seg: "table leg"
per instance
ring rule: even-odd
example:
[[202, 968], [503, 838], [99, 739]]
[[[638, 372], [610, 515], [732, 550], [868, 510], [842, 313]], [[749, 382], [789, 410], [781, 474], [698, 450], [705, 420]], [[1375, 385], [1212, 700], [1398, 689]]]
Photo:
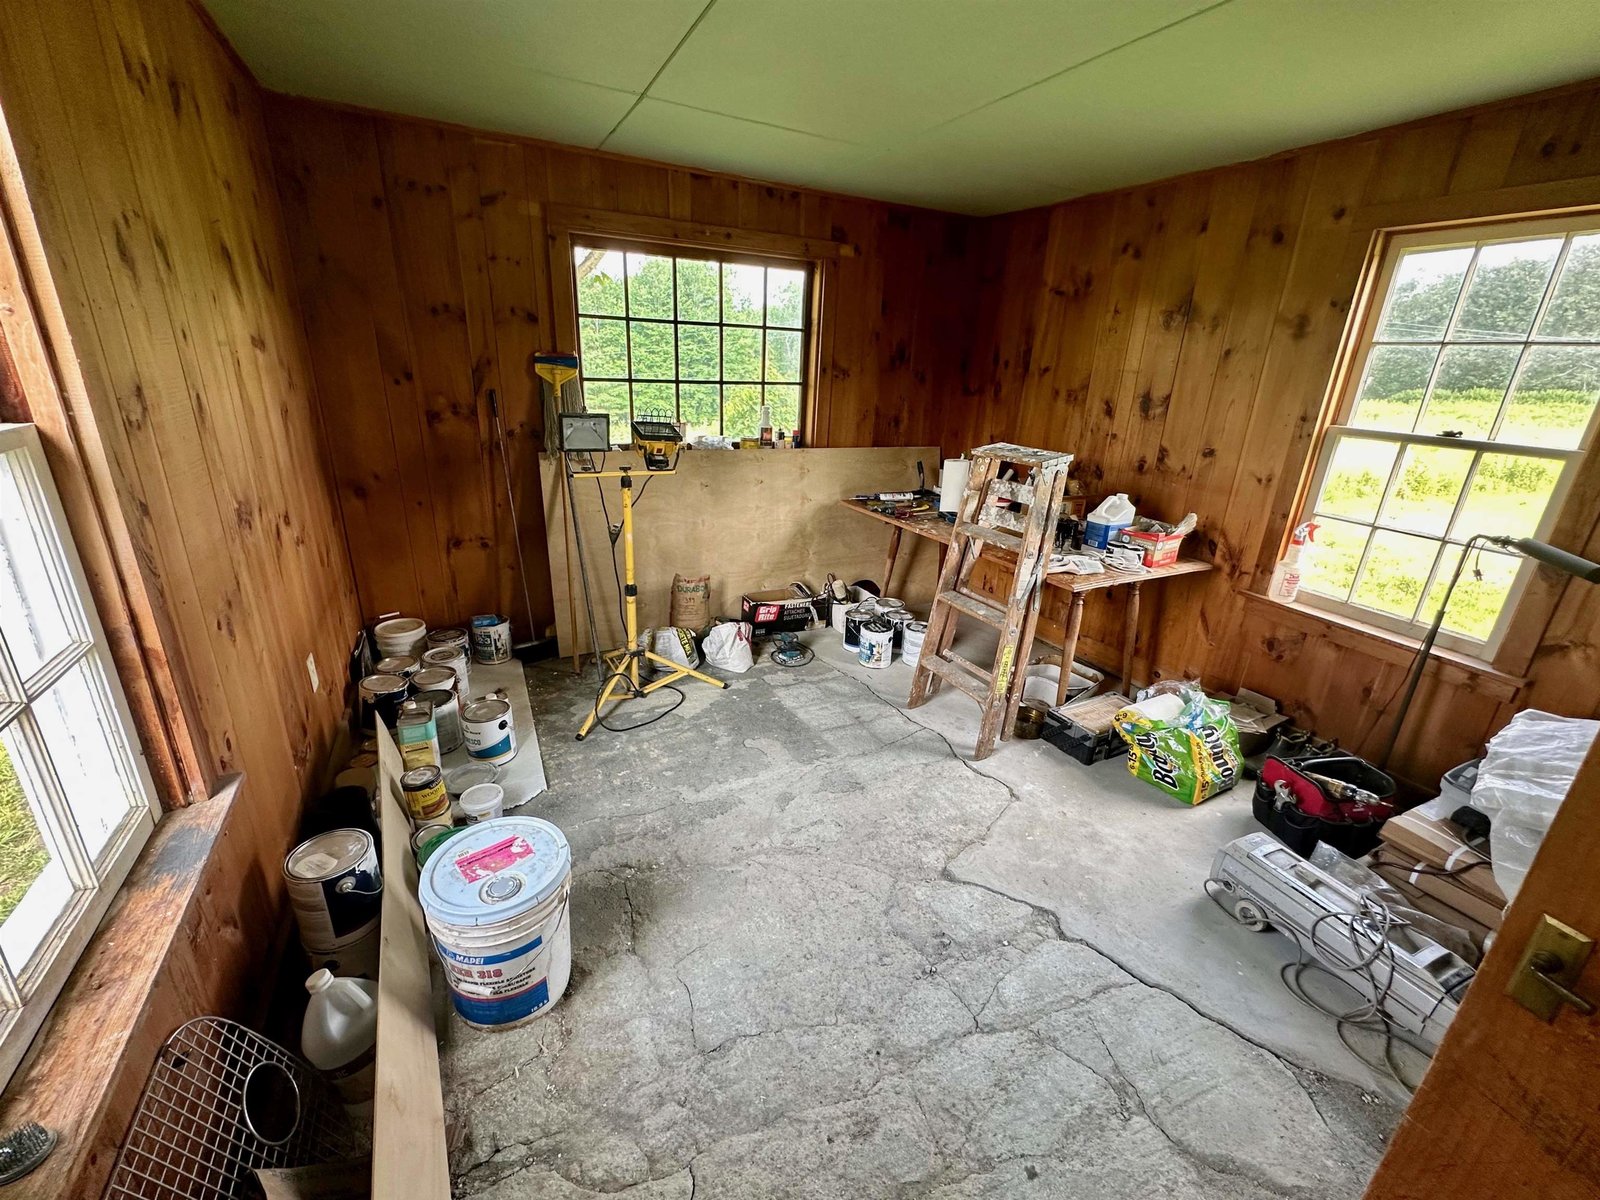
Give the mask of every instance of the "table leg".
[[888, 547], [886, 561], [881, 585], [882, 589], [882, 596], [892, 596], [891, 581], [901, 543], [902, 529], [898, 526], [892, 526]]
[[1125, 643], [1123, 661], [1122, 682], [1125, 694], [1132, 698], [1134, 685], [1132, 675], [1138, 631], [1141, 585], [1137, 582], [1132, 582], [1129, 586], [1125, 619]]
[[1065, 702], [1071, 678], [1071, 670], [1081, 626], [1083, 609], [1086, 593], [1074, 592], [1071, 597], [1069, 613], [1062, 642], [1061, 666], [1056, 699], [1057, 707]]

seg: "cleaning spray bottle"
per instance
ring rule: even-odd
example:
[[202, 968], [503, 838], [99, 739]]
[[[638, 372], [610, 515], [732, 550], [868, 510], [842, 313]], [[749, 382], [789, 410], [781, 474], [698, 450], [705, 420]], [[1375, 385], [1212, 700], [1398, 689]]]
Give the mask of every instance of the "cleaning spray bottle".
[[1296, 527], [1283, 557], [1277, 564], [1271, 578], [1268, 594], [1270, 599], [1283, 603], [1292, 603], [1297, 597], [1306, 563], [1306, 557], [1314, 542], [1314, 533], [1318, 525], [1308, 521]]

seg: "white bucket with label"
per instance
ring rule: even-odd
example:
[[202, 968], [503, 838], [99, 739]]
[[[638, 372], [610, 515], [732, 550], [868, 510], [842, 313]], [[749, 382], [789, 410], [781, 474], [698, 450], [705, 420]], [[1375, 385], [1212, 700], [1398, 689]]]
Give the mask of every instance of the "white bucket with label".
[[567, 840], [556, 826], [538, 818], [515, 816], [485, 821], [457, 832], [429, 856], [419, 879], [418, 896], [445, 973], [455, 1011], [467, 1024], [486, 1029], [504, 1028], [541, 1016], [560, 999], [569, 981], [571, 968], [570, 894], [571, 854]]

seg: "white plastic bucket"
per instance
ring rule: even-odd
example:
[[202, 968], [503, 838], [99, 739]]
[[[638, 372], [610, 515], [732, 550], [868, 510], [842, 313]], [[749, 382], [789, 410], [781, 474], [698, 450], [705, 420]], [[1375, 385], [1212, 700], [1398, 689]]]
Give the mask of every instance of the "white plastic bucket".
[[427, 626], [422, 619], [408, 617], [397, 617], [380, 622], [373, 628], [380, 656], [384, 657], [404, 655], [409, 656], [419, 656], [426, 648]]
[[468, 1024], [483, 1029], [502, 1029], [543, 1015], [562, 997], [572, 972], [569, 915], [571, 852], [566, 838], [556, 826], [538, 818], [514, 816], [482, 822], [457, 832], [431, 854], [421, 872], [417, 894], [444, 969], [454, 1010]]

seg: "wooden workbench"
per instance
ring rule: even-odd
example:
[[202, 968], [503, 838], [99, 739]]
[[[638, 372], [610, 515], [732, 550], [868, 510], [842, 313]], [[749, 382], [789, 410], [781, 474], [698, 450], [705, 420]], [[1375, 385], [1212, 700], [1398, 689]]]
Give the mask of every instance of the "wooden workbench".
[[[1089, 593], [1124, 586], [1128, 587], [1124, 620], [1124, 641], [1121, 680], [1125, 691], [1132, 688], [1132, 674], [1142, 589], [1145, 585], [1214, 570], [1212, 563], [1196, 559], [1180, 559], [1175, 563], [1136, 574], [1113, 571], [1092, 575], [1080, 575], [1058, 572], [1045, 575], [1045, 585], [1069, 593], [1070, 601], [1061, 639], [1061, 669], [1056, 702], [1063, 703], [1071, 675], [1071, 664], [1077, 648], [1084, 603]], [[919, 513], [905, 518], [878, 513], [859, 500], [846, 499], [839, 502], [847, 508], [890, 526], [889, 544], [883, 576], [885, 594], [892, 594], [890, 585], [904, 532], [949, 546], [954, 528], [936, 512]], [[1005, 551], [987, 546], [979, 557], [1005, 569], [1015, 564], [1014, 556]]]

